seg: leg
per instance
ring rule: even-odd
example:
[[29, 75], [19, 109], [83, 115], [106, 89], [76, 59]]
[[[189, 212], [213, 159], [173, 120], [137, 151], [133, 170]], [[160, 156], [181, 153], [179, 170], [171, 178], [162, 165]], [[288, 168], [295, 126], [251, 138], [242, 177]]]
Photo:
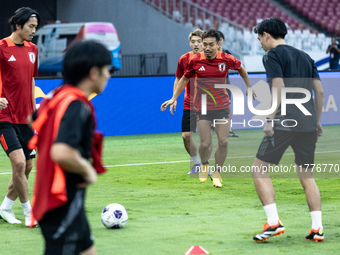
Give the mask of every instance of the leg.
[[13, 179], [12, 177], [8, 185], [8, 189], [7, 194], [6, 196], [10, 199], [14, 201], [16, 200], [18, 196], [13, 184]]
[[211, 145], [212, 142], [211, 137], [211, 121], [207, 120], [199, 120], [198, 125], [198, 131], [200, 139], [200, 143], [199, 150], [200, 157], [203, 163], [209, 160], [209, 149]]
[[209, 170], [209, 166], [207, 162], [209, 158], [210, 152], [209, 154], [209, 149], [211, 146], [211, 130], [210, 132], [211, 126], [211, 122], [208, 120], [199, 120], [198, 123], [198, 131], [200, 139], [200, 141], [199, 152], [202, 163], [199, 173], [199, 179], [202, 183], [206, 181], [208, 178]]
[[218, 169], [222, 167], [224, 163], [227, 156], [228, 148], [228, 136], [230, 129], [230, 119], [227, 120], [229, 121], [225, 124], [218, 124], [215, 126], [215, 130], [218, 138], [218, 144], [217, 148], [215, 152], [215, 161], [216, 169]]
[[182, 132], [182, 136], [185, 148], [194, 163], [193, 167], [191, 169], [188, 173], [189, 174], [196, 174], [199, 170], [201, 163], [201, 161], [197, 153], [197, 147], [195, 142], [193, 138], [193, 132]]
[[[15, 201], [18, 196], [13, 184], [13, 178], [12, 178], [9, 183], [8, 188], [7, 197], [12, 200]], [[32, 159], [28, 160], [26, 160], [26, 165], [25, 174], [27, 181], [28, 179], [30, 171], [31, 173], [32, 167]]]
[[262, 232], [254, 236], [253, 241], [262, 242], [273, 236], [282, 234], [286, 231], [279, 218], [275, 201], [275, 193], [273, 185], [268, 174], [268, 170], [271, 164], [267, 162], [278, 164], [284, 152], [289, 145], [292, 138], [291, 133], [282, 131], [275, 130], [273, 137], [264, 137], [259, 147], [256, 157], [252, 166], [252, 173], [256, 190], [267, 216], [267, 221], [264, 225]]
[[212, 157], [211, 156], [213, 148], [213, 130], [211, 127], [210, 131], [211, 129], [211, 139], [210, 137], [211, 141], [209, 149], [208, 160]]
[[305, 239], [317, 242], [321, 242], [324, 241], [323, 227], [322, 224], [321, 203], [321, 199], [319, 191], [317, 186], [313, 177], [313, 173], [309, 171], [306, 171], [306, 168], [299, 168], [298, 174], [300, 182], [305, 191], [307, 203], [308, 204], [312, 219], [312, 226], [309, 234], [305, 236]]
[[86, 250], [82, 252], [80, 252], [80, 255], [96, 255], [95, 247], [93, 246], [92, 246]]
[[[18, 196], [21, 202], [22, 203], [26, 203], [28, 200], [28, 185], [27, 178], [28, 174], [26, 175], [27, 170], [26, 169], [26, 161], [25, 156], [22, 149], [18, 149], [20, 150], [15, 150], [10, 153], [9, 156], [12, 166], [12, 179], [10, 183], [10, 185], [12, 181], [12, 186], [13, 186], [15, 190], [17, 195], [14, 197], [13, 189], [10, 187], [7, 194], [7, 197], [13, 200], [15, 200], [17, 196]], [[31, 166], [32, 168], [32, 163]]]
[[279, 218], [275, 202], [275, 192], [271, 181], [268, 174], [268, 173], [264, 170], [270, 166], [270, 164], [259, 159], [255, 158], [252, 168], [252, 172], [255, 186], [257, 193], [260, 199], [267, 216], [267, 222], [264, 224], [262, 232], [254, 236], [253, 240], [257, 242], [262, 242], [268, 239], [273, 236], [281, 235], [285, 232], [285, 228], [279, 220]]
[[274, 203], [275, 203], [275, 192], [270, 178], [268, 174], [264, 169], [268, 169], [270, 165], [270, 164], [261, 160], [257, 158], [255, 158], [252, 168], [252, 173], [256, 190], [262, 204], [264, 206]]
[[26, 164], [25, 173], [26, 178], [28, 181], [29, 175], [33, 167], [33, 163], [32, 159], [28, 159], [30, 160], [26, 160]]
[[191, 157], [195, 157], [197, 154], [197, 147], [195, 141], [193, 139], [193, 135], [192, 137], [193, 132], [182, 132], [182, 136], [184, 144], [184, 146], [186, 150]]
[[307, 203], [310, 211], [321, 211], [321, 199], [319, 191], [317, 186], [313, 177], [313, 173], [309, 171], [306, 171], [306, 168], [299, 168], [298, 175], [301, 184], [304, 189], [306, 196]]
[[213, 186], [219, 188], [223, 187], [222, 186], [222, 179], [219, 172], [220, 172], [222, 167], [223, 167], [225, 160], [227, 156], [228, 148], [228, 135], [230, 128], [230, 123], [228, 118], [228, 122], [223, 124], [219, 124], [215, 126], [215, 130], [218, 138], [218, 145], [215, 154], [215, 171], [211, 174], [211, 178], [213, 181]]
[[15, 216], [11, 209], [12, 205], [18, 196], [21, 202], [27, 204], [28, 200], [28, 191], [27, 178], [25, 174], [26, 162], [24, 154], [22, 149], [18, 149], [20, 150], [15, 150], [8, 154], [12, 165], [12, 178], [9, 183], [8, 190], [6, 197], [4, 201], [9, 199], [13, 201], [9, 203], [6, 201], [7, 205], [2, 204], [1, 216], [10, 224], [19, 224], [22, 222], [15, 218]]

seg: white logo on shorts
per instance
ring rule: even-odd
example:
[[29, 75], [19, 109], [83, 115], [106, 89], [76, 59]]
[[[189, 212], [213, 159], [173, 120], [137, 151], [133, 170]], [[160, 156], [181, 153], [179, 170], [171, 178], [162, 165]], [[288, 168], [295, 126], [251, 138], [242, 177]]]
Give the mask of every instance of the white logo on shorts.
[[33, 149], [30, 154], [30, 156], [35, 156], [36, 154], [36, 153], [35, 149]]

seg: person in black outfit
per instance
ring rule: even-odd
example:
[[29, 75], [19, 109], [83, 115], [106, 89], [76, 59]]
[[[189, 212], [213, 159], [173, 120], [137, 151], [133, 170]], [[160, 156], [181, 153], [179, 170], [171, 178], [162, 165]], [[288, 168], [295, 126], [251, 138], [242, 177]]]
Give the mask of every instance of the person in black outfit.
[[[29, 146], [37, 147], [39, 153], [37, 161], [37, 170], [34, 191], [34, 201], [32, 205], [32, 217], [38, 221], [45, 240], [45, 255], [92, 255], [96, 254], [92, 236], [85, 212], [84, 204], [86, 187], [97, 180], [97, 173], [101, 173], [99, 167], [103, 167], [101, 163], [97, 164], [102, 154], [95, 149], [102, 143], [102, 135], [95, 130], [96, 122], [93, 104], [87, 99], [93, 93], [101, 93], [104, 89], [110, 76], [109, 68], [111, 61], [111, 53], [103, 44], [90, 40], [76, 42], [67, 51], [64, 58], [64, 85], [56, 89], [51, 93], [52, 97], [45, 99], [38, 110], [32, 116], [33, 121], [32, 126], [38, 132], [31, 140]], [[92, 157], [92, 162], [88, 159]]]
[[332, 70], [336, 70], [340, 68], [338, 68], [339, 62], [339, 57], [340, 49], [340, 45], [336, 43], [336, 38], [334, 37], [332, 37], [332, 44], [328, 46], [326, 53], [330, 53], [330, 61], [329, 59], [330, 69]]
[[[268, 174], [271, 164], [278, 164], [286, 149], [291, 146], [295, 155], [296, 170], [301, 184], [304, 189], [312, 220], [312, 226], [310, 232], [305, 238], [307, 240], [320, 241], [324, 240], [321, 212], [321, 204], [320, 193], [313, 177], [313, 171], [310, 166], [314, 164], [314, 155], [317, 140], [323, 133], [320, 121], [324, 95], [318, 72], [313, 59], [306, 53], [286, 44], [284, 40], [287, 30], [284, 22], [277, 18], [273, 17], [264, 20], [253, 30], [257, 34], [262, 47], [266, 52], [262, 59], [266, 72], [268, 82], [273, 94], [275, 90], [279, 96], [284, 89], [291, 89], [295, 92], [286, 93], [287, 99], [298, 101], [304, 100], [303, 106], [305, 111], [303, 111], [295, 104], [282, 105], [287, 109], [281, 109], [281, 97], [273, 95], [272, 102], [277, 98], [276, 107], [272, 113], [268, 115], [264, 131], [265, 135], [259, 148], [252, 167], [252, 172], [256, 190], [267, 216], [267, 221], [264, 225], [263, 231], [253, 237], [253, 241], [262, 242], [273, 236], [283, 234], [285, 229], [278, 215], [275, 200], [275, 190]], [[312, 97], [305, 99], [308, 91], [312, 95], [314, 90], [314, 102]], [[303, 93], [296, 90], [307, 91]]]

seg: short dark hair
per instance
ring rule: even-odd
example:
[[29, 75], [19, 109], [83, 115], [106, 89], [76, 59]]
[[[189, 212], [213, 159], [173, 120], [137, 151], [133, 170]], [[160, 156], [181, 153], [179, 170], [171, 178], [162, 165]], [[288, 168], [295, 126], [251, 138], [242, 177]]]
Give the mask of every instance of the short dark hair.
[[287, 34], [287, 28], [284, 22], [280, 19], [276, 17], [270, 17], [272, 18], [268, 18], [259, 23], [254, 29], [254, 33], [262, 36], [264, 32], [265, 32], [271, 35], [274, 39], [278, 39], [280, 38], [284, 39], [286, 34]]
[[225, 42], [225, 37], [223, 33], [224, 32], [219, 31], [218, 32], [220, 36], [220, 38], [222, 38]]
[[38, 12], [28, 7], [22, 7], [18, 9], [14, 12], [14, 14], [9, 18], [8, 22], [10, 23], [12, 32], [16, 31], [16, 25], [19, 25], [22, 29], [24, 25], [31, 17], [36, 17], [38, 21], [38, 27], [40, 23], [40, 16]]
[[219, 31], [214, 28], [211, 28], [207, 30], [203, 33], [202, 38], [202, 40], [208, 37], [215, 37], [218, 44], [218, 41], [219, 43], [221, 37], [219, 33]]
[[70, 84], [76, 86], [85, 78], [87, 77], [92, 67], [96, 67], [101, 68], [104, 66], [111, 64], [111, 52], [102, 44], [98, 42], [91, 40], [79, 40], [74, 43], [67, 51], [64, 57], [63, 64], [63, 69], [64, 83]]

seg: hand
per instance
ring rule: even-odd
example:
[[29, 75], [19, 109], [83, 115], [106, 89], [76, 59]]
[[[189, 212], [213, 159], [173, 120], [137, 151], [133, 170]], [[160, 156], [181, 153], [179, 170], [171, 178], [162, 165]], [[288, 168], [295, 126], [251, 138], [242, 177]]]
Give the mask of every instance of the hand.
[[176, 111], [177, 101], [177, 100], [171, 105], [170, 106], [170, 111], [172, 115], [174, 115], [174, 111]]
[[85, 188], [91, 184], [97, 181], [97, 174], [95, 169], [90, 164], [88, 165], [92, 167], [89, 170], [88, 168], [87, 174], [83, 176], [84, 182], [78, 184], [77, 187], [78, 189]]
[[265, 136], [266, 136], [270, 137], [274, 135], [273, 123], [271, 122], [267, 122], [264, 128], [264, 130]]
[[317, 142], [321, 136], [322, 136], [323, 132], [322, 126], [319, 122], [317, 125]]
[[165, 111], [167, 107], [172, 105], [176, 102], [177, 105], [177, 101], [173, 99], [171, 99], [165, 102], [161, 105], [161, 111]]
[[6, 98], [0, 98], [0, 110], [7, 108], [8, 102]]
[[[256, 91], [252, 90], [252, 95], [254, 101], [256, 97], [256, 96], [255, 92]], [[248, 86], [246, 90], [246, 94], [248, 97]]]

